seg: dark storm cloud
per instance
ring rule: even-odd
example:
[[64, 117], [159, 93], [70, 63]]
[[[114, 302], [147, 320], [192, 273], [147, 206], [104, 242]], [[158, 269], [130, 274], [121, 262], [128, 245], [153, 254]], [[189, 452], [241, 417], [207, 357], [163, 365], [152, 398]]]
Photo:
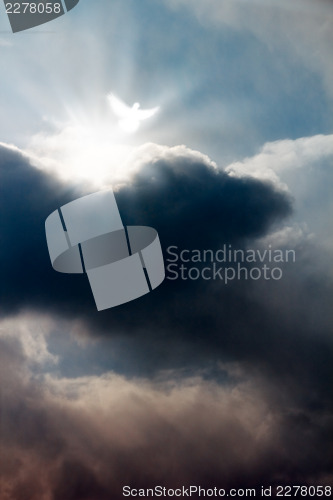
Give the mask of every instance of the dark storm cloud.
[[[290, 213], [290, 204], [285, 195], [274, 191], [272, 187], [251, 179], [235, 179], [222, 172], [216, 171], [202, 161], [184, 152], [177, 157], [148, 164], [135, 176], [133, 183], [120, 189], [116, 196], [124, 223], [150, 225], [157, 229], [164, 247], [170, 244], [198, 248], [217, 245], [224, 241], [243, 241], [247, 238], [262, 235], [274, 221]], [[5, 314], [26, 307], [51, 309], [63, 315], [85, 315], [87, 310], [94, 321], [107, 316], [118, 319], [121, 325], [125, 312], [119, 311], [100, 315], [96, 313], [87, 280], [82, 276], [72, 276], [56, 273], [51, 268], [45, 239], [44, 224], [46, 217], [55, 209], [65, 203], [78, 197], [79, 193], [70, 186], [66, 187], [48, 175], [32, 167], [28, 159], [13, 149], [1, 147], [0, 166], [2, 179], [0, 205], [2, 242], [0, 250], [1, 294], [1, 312]], [[145, 314], [145, 305], [143, 301], [136, 306], [140, 315]]]
[[14, 349], [8, 340], [0, 339], [1, 381], [5, 389], [2, 395], [1, 428], [2, 444], [7, 453], [0, 454], [0, 492], [5, 500], [38, 500], [45, 497], [54, 500], [117, 500], [122, 498], [122, 487], [128, 485], [134, 488], [149, 488], [160, 485], [170, 488], [194, 485], [210, 488], [258, 488], [263, 485], [289, 484], [296, 481], [300, 484], [329, 484], [329, 453], [320, 453], [325, 447], [328, 435], [321, 428], [331, 422], [314, 411], [303, 413], [275, 407], [271, 400], [258, 387], [258, 380], [244, 382], [245, 373], [240, 373], [238, 384], [231, 388], [197, 378], [180, 380], [176, 374], [169, 373], [165, 380], [149, 381], [142, 379], [131, 380], [115, 375], [70, 380], [49, 378], [36, 380], [26, 368], [24, 357], [18, 348]]
[[[328, 432], [331, 425], [330, 406], [331, 355], [329, 338], [331, 282], [322, 278], [319, 267], [314, 277], [310, 272], [313, 255], [308, 246], [308, 263], [303, 256], [282, 281], [271, 283], [232, 282], [227, 287], [218, 282], [166, 281], [152, 293], [128, 304], [100, 313], [96, 311], [88, 284], [83, 276], [56, 273], [50, 265], [44, 233], [44, 220], [54, 209], [84, 193], [81, 189], [68, 188], [30, 165], [27, 157], [12, 149], [1, 147], [1, 182], [1, 313], [4, 318], [24, 309], [81, 321], [87, 333], [101, 336], [103, 349], [108, 353], [108, 339], [121, 339], [123, 348], [118, 353], [129, 373], [154, 375], [160, 369], [166, 369], [164, 381], [131, 380], [115, 375], [78, 379], [34, 378], [26, 367], [24, 350], [10, 337], [1, 339], [0, 368], [2, 389], [1, 436], [6, 450], [0, 485], [9, 500], [38, 500], [44, 495], [55, 500], [122, 499], [121, 487], [127, 483], [135, 487], [151, 487], [160, 483], [169, 487], [196, 483], [208, 487], [255, 487], [261, 484], [326, 483], [330, 480], [330, 454], [327, 450]], [[124, 223], [150, 225], [158, 230], [164, 251], [168, 244], [186, 248], [217, 248], [229, 242], [241, 247], [253, 238], [264, 235], [290, 212], [290, 199], [270, 185], [245, 178], [237, 179], [215, 170], [202, 156], [180, 149], [177, 154], [156, 155], [141, 168], [131, 182], [117, 190], [116, 197]], [[217, 362], [236, 361], [236, 374], [228, 368], [216, 369]], [[197, 376], [190, 380], [176, 374], [192, 372]], [[204, 372], [205, 380], [198, 376], [198, 368]], [[12, 326], [1, 324], [3, 330], [11, 330]], [[174, 374], [174, 367], [183, 368]]]
[[[167, 280], [152, 293], [122, 306], [101, 312], [96, 311], [87, 279], [82, 275], [68, 275], [55, 272], [50, 265], [44, 231], [44, 220], [55, 209], [83, 193], [65, 186], [30, 165], [28, 160], [17, 151], [1, 147], [1, 211], [2, 243], [0, 251], [1, 293], [1, 315], [12, 314], [22, 309], [33, 309], [83, 321], [90, 334], [120, 339], [120, 358], [124, 359], [122, 368], [130, 372], [149, 373], [161, 368], [195, 367], [215, 363], [220, 360], [237, 360], [270, 374], [279, 383], [288, 384], [290, 391], [305, 393], [307, 401], [316, 404], [327, 388], [331, 375], [328, 336], [330, 317], [328, 301], [323, 300], [313, 308], [312, 290], [316, 287], [316, 295], [322, 295], [320, 276], [315, 281], [302, 274], [302, 268], [295, 266], [285, 280], [265, 282], [236, 281], [225, 285], [217, 281]], [[290, 213], [290, 202], [286, 194], [275, 190], [272, 185], [249, 178], [235, 178], [213, 168], [207, 157], [180, 147], [176, 150], [151, 154], [129, 184], [119, 187], [116, 197], [124, 224], [150, 225], [158, 230], [164, 252], [169, 245], [176, 245], [180, 248], [220, 248], [225, 242], [241, 247], [252, 238], [264, 235], [276, 223]], [[274, 304], [283, 301], [280, 311]], [[331, 288], [327, 285], [326, 296]]]
[[[294, 383], [297, 389], [301, 379], [315, 392], [318, 385], [323, 388], [330, 375], [329, 352], [325, 333], [328, 325], [320, 317], [320, 309], [327, 314], [327, 305], [316, 311], [318, 337], [315, 342], [311, 333], [315, 319], [311, 306], [311, 296], [304, 287], [295, 285], [299, 280], [295, 271], [290, 280], [260, 284], [253, 288], [253, 283], [244, 281], [234, 282], [226, 286], [216, 281], [167, 280], [152, 293], [119, 307], [97, 313], [87, 278], [82, 275], [68, 275], [55, 272], [50, 265], [44, 231], [45, 218], [55, 209], [83, 193], [63, 185], [30, 165], [28, 160], [17, 151], [1, 147], [1, 210], [2, 244], [0, 249], [1, 295], [1, 315], [12, 314], [22, 309], [34, 309], [84, 321], [90, 334], [123, 339], [124, 368], [128, 370], [148, 373], [160, 368], [191, 367], [223, 360], [239, 360], [269, 371], [281, 381]], [[290, 202], [286, 194], [275, 190], [273, 186], [250, 178], [235, 178], [213, 168], [206, 157], [181, 147], [171, 153], [168, 149], [161, 154], [152, 154], [130, 182], [115, 193], [124, 224], [150, 225], [158, 230], [164, 252], [169, 245], [176, 245], [180, 248], [219, 248], [227, 242], [241, 247], [252, 238], [264, 235], [277, 222], [290, 213]], [[293, 287], [295, 305], [300, 313], [295, 319], [287, 310], [288, 304], [279, 312], [265, 298], [285, 298], [289, 287]]]
[[204, 158], [180, 149], [177, 156], [156, 159], [139, 171], [132, 182], [117, 192], [117, 201], [124, 220], [128, 224], [141, 223], [157, 227], [163, 243], [171, 242], [184, 248], [215, 248], [223, 242], [243, 241], [247, 238], [263, 235], [274, 221], [281, 219], [290, 213], [290, 200], [284, 195], [263, 182], [248, 178], [234, 178], [204, 162]]
[[[31, 166], [29, 159], [21, 154], [17, 149], [0, 146], [0, 168], [1, 176], [0, 199], [0, 224], [1, 230], [0, 263], [1, 283], [0, 288], [1, 314], [6, 315], [26, 307], [44, 307], [56, 304], [66, 312], [66, 299], [63, 294], [67, 286], [71, 287], [70, 282], [57, 282], [57, 277], [53, 274], [48, 255], [46, 243], [44, 226], [47, 215], [59, 207], [59, 203], [65, 203], [80, 195], [73, 187], [66, 187], [53, 178]], [[75, 295], [76, 285], [72, 291]]]

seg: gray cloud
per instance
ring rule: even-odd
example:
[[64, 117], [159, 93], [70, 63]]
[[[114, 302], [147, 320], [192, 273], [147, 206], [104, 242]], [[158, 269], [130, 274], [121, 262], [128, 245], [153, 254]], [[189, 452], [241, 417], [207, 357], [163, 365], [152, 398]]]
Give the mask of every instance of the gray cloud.
[[[118, 498], [121, 485], [149, 486], [158, 481], [177, 485], [194, 478], [203, 485], [248, 486], [294, 479], [304, 483], [329, 478], [329, 453], [325, 450], [330, 419], [331, 344], [329, 334], [331, 322], [331, 282], [322, 265], [314, 268], [315, 252], [323, 250], [300, 236], [293, 241], [282, 222], [291, 212], [290, 196], [272, 184], [246, 177], [237, 178], [218, 169], [206, 158], [185, 148], [150, 150], [129, 183], [118, 187], [116, 196], [124, 223], [151, 225], [158, 230], [164, 248], [170, 244], [188, 248], [216, 248], [230, 242], [242, 248], [279, 233], [286, 246], [291, 240], [297, 251], [297, 263], [285, 270], [285, 278], [278, 282], [232, 282], [227, 287], [220, 283], [168, 281], [146, 297], [103, 313], [96, 313], [88, 284], [78, 276], [67, 276], [53, 271], [48, 258], [43, 223], [51, 211], [84, 193], [84, 187], [67, 187], [31, 165], [29, 158], [12, 148], [2, 146], [0, 167], [2, 172], [1, 215], [1, 283], [2, 345], [2, 433], [7, 452], [2, 481], [8, 500], [19, 498], [39, 499], [42, 491], [53, 499]], [[26, 311], [19, 321], [26, 325], [35, 317], [37, 323], [53, 329], [50, 345], [56, 346], [57, 329], [70, 330], [75, 322], [76, 339], [96, 339], [95, 357], [88, 361], [67, 344], [50, 352], [42, 333], [35, 335], [15, 327], [15, 315], [20, 311]], [[83, 375], [93, 365], [101, 363], [102, 358], [105, 374], [98, 377]], [[106, 375], [110, 367], [105, 359], [109, 356], [123, 375]], [[52, 364], [48, 375], [41, 375], [35, 366]], [[62, 378], [56, 372], [68, 371], [73, 366], [72, 377]]]
[[[162, 157], [151, 158], [136, 174], [130, 183], [118, 189], [116, 196], [125, 225], [137, 224], [150, 225], [158, 230], [164, 247], [173, 244], [184, 246], [216, 246], [222, 242], [243, 241], [247, 238], [263, 235], [273, 223], [290, 213], [290, 202], [286, 195], [264, 183], [250, 178], [235, 179], [205, 163], [202, 156], [181, 149], [169, 157], [162, 150]], [[44, 231], [45, 218], [55, 209], [79, 195], [79, 189], [71, 187], [67, 188], [58, 181], [30, 165], [29, 159], [14, 149], [2, 146], [0, 167], [2, 172], [1, 207], [3, 243], [0, 250], [3, 281], [1, 305], [4, 312], [27, 307], [53, 308], [62, 314], [85, 314], [87, 303], [91, 302], [88, 285], [83, 286], [82, 276], [68, 276], [55, 273], [50, 266]], [[144, 315], [145, 306], [137, 311]]]
[[167, 372], [154, 379], [130, 379], [110, 373], [100, 377], [88, 377], [65, 379], [47, 375], [36, 377], [29, 369], [18, 342], [14, 348], [9, 339], [0, 339], [2, 398], [1, 427], [2, 445], [7, 452], [2, 457], [0, 481], [2, 496], [5, 500], [51, 498], [55, 500], [70, 500], [122, 498], [122, 487], [145, 488], [160, 485], [172, 488], [194, 484], [204, 487], [258, 487], [264, 484], [284, 484], [291, 480], [304, 484], [325, 478], [326, 485], [329, 479], [329, 463], [327, 455], [313, 451], [325, 446], [327, 437], [322, 428], [330, 422], [315, 410], [305, 412], [276, 405], [270, 394], [270, 382], [252, 377], [236, 365], [223, 367], [234, 382], [224, 385], [205, 380], [200, 376], [185, 378], [175, 372]]
[[[44, 156], [73, 167], [80, 164], [75, 149], [84, 136], [92, 141], [84, 146], [87, 166], [96, 144], [109, 145], [110, 123], [103, 96], [112, 88], [126, 99], [163, 107], [157, 123], [149, 129], [150, 140], [173, 144], [181, 141], [208, 152], [221, 162], [240, 160], [222, 171], [202, 154], [183, 148], [145, 146], [137, 173], [117, 190], [116, 196], [125, 223], [151, 225], [159, 231], [164, 251], [168, 245], [201, 249], [231, 243], [238, 246], [294, 248], [297, 263], [283, 266], [282, 281], [236, 281], [232, 283], [168, 280], [146, 298], [97, 314], [86, 278], [53, 272], [49, 261], [44, 232], [44, 219], [59, 206], [90, 191], [87, 185], [66, 185], [32, 166], [34, 159], [15, 148], [0, 144], [0, 461], [0, 497], [4, 500], [100, 500], [121, 498], [121, 485], [150, 487], [157, 483], [172, 487], [195, 482], [203, 486], [248, 487], [264, 484], [332, 484], [330, 434], [332, 423], [332, 257], [330, 184], [331, 136], [319, 136], [267, 143], [257, 156], [241, 160], [264, 141], [327, 133], [331, 130], [332, 64], [332, 1], [284, 0], [240, 2], [227, 0], [146, 2], [96, 1], [91, 9], [80, 8], [80, 28], [73, 16], [64, 16], [65, 28], [55, 44], [54, 33], [45, 33], [8, 43], [0, 40], [5, 71], [1, 80], [2, 137], [11, 140], [39, 132]], [[45, 131], [40, 115], [61, 121], [59, 136]], [[101, 35], [90, 36], [92, 24], [99, 27]], [[146, 141], [144, 129], [132, 143]], [[91, 165], [107, 158], [104, 149]]]
[[[322, 286], [320, 270], [317, 279], [311, 278], [311, 248], [302, 239], [297, 249], [297, 264], [286, 270], [286, 277], [280, 282], [267, 282], [254, 285], [249, 281], [236, 281], [226, 286], [218, 282], [167, 280], [154, 292], [124, 306], [98, 313], [95, 308], [88, 283], [84, 276], [72, 276], [54, 272], [49, 262], [44, 233], [44, 221], [48, 214], [63, 203], [79, 196], [80, 189], [67, 188], [44, 173], [37, 170], [17, 151], [4, 147], [2, 167], [3, 175], [1, 207], [4, 242], [1, 248], [2, 315], [25, 309], [51, 313], [64, 318], [80, 319], [90, 335], [117, 340], [120, 357], [124, 362], [117, 365], [134, 373], [152, 373], [161, 368], [195, 367], [208, 364], [212, 366], [220, 360], [241, 360], [289, 383], [293, 381], [297, 390], [325, 391], [329, 373], [328, 329], [330, 324], [329, 301], [322, 300], [313, 311], [312, 291], [315, 287], [319, 297]], [[173, 149], [148, 147], [142, 154], [144, 159], [131, 181], [118, 189], [116, 197], [124, 223], [150, 225], [158, 230], [164, 251], [171, 244], [180, 248], [217, 249], [227, 242], [242, 248], [260, 237], [264, 237], [291, 212], [289, 195], [262, 180], [245, 177], [235, 178], [214, 167], [207, 157], [182, 147]], [[290, 294], [295, 314], [290, 312], [284, 300]], [[319, 337], [315, 342], [311, 333], [315, 324]], [[284, 355], [293, 351], [293, 363]]]

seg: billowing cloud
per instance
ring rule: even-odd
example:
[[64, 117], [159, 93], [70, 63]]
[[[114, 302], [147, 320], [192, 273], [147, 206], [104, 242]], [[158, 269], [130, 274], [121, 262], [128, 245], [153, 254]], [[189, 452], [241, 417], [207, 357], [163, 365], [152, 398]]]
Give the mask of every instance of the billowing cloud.
[[[118, 188], [116, 196], [124, 223], [150, 225], [158, 229], [164, 247], [171, 244], [203, 246], [216, 245], [221, 242], [242, 241], [246, 238], [263, 235], [271, 224], [290, 212], [290, 203], [286, 196], [262, 182], [248, 178], [236, 179], [217, 169], [205, 156], [182, 147], [173, 149], [153, 147], [149, 154], [149, 147], [143, 151], [144, 162], [130, 182]], [[50, 266], [44, 231], [44, 223], [47, 216], [65, 202], [78, 197], [79, 189], [67, 188], [58, 181], [32, 166], [29, 159], [14, 148], [2, 146], [1, 168], [2, 178], [1, 214], [4, 239], [1, 249], [2, 275], [6, 284], [3, 289], [2, 308], [6, 310], [34, 307], [58, 308], [59, 313], [84, 314], [89, 298], [88, 284], [82, 293], [82, 278], [56, 274]]]
[[[314, 315], [311, 306], [312, 299], [309, 286], [322, 287], [309, 272], [315, 249], [302, 238], [296, 241], [297, 262], [286, 265], [284, 280], [259, 282], [236, 280], [227, 285], [219, 280], [168, 279], [154, 292], [124, 306], [98, 313], [95, 308], [88, 283], [84, 276], [73, 276], [54, 272], [49, 261], [44, 232], [44, 222], [49, 213], [66, 202], [79, 196], [83, 189], [65, 188], [63, 184], [29, 164], [29, 158], [13, 148], [3, 147], [3, 187], [2, 206], [4, 243], [2, 247], [2, 314], [7, 315], [23, 310], [34, 310], [80, 320], [90, 334], [116, 340], [124, 370], [147, 373], [162, 368], [194, 367], [202, 364], [239, 359], [277, 372], [289, 364], [282, 353], [291, 346], [297, 349], [300, 331], [311, 331], [314, 319], [318, 320], [317, 329], [323, 344], [314, 346], [312, 338], [306, 335], [298, 355], [303, 362], [284, 373], [283, 378], [304, 377], [312, 387], [325, 375], [319, 371], [317, 381], [308, 376], [308, 356], [312, 349], [319, 349], [313, 364], [321, 364], [327, 355], [327, 329], [330, 322], [329, 300], [323, 301]], [[149, 144], [139, 150], [131, 180], [117, 187], [116, 196], [124, 224], [150, 225], [158, 230], [168, 265], [170, 258], [168, 247], [192, 250], [219, 249], [228, 244], [244, 249], [265, 239], [271, 233], [285, 230], [281, 222], [291, 211], [289, 195], [272, 184], [246, 175], [236, 177], [220, 169], [206, 156], [182, 147], [168, 148]], [[286, 311], [285, 293], [292, 294], [293, 311]], [[327, 273], [322, 267], [318, 274], [327, 280]], [[17, 192], [21, 192], [19, 203], [15, 201]], [[198, 263], [198, 268], [204, 267], [206, 263]]]
[[[7, 453], [1, 455], [0, 489], [3, 500], [13, 500], [19, 498], [60, 500], [121, 499], [124, 485], [134, 488], [153, 488], [159, 485], [171, 488], [194, 485], [209, 488], [259, 488], [264, 484], [276, 485], [293, 480], [304, 484], [330, 481], [328, 457], [316, 451], [326, 444], [327, 435], [320, 429], [330, 421], [315, 409], [305, 412], [299, 409], [277, 404], [268, 382], [248, 375], [239, 365], [220, 366], [221, 373], [227, 374], [229, 381], [221, 384], [204, 378], [202, 373], [191, 377], [178, 372], [163, 372], [153, 379], [137, 378], [130, 379], [110, 372], [98, 377], [64, 378], [52, 375], [36, 375], [29, 368], [28, 359], [22, 352], [19, 341], [14, 348], [8, 338], [1, 338], [1, 381], [3, 385], [1, 423], [2, 445]], [[19, 322], [26, 319], [18, 317], [12, 320]], [[9, 326], [1, 323], [3, 330]]]
[[[95, 0], [54, 21], [52, 31], [37, 29], [35, 35], [17, 37], [8, 31], [8, 17], [0, 15], [2, 72], [0, 99], [1, 116], [0, 178], [0, 500], [106, 500], [122, 498], [122, 487], [184, 486], [257, 488], [262, 485], [332, 485], [330, 431], [332, 424], [332, 194], [332, 1], [326, 0], [177, 0], [128, 2]], [[85, 194], [112, 186], [124, 224], [152, 225], [158, 231], [168, 266], [171, 246], [179, 258], [174, 269], [184, 264], [187, 278], [167, 279], [157, 289], [135, 301], [98, 313], [86, 277], [56, 273], [50, 265], [44, 230], [45, 218], [58, 207]], [[104, 96], [111, 90], [129, 102], [141, 101], [143, 107], [161, 106], [158, 118], [126, 140], [117, 130]], [[242, 263], [241, 277], [226, 282], [213, 270], [215, 263], [225, 277], [227, 263], [218, 261], [225, 247], [266, 257]], [[263, 265], [276, 266], [278, 279], [263, 279]], [[190, 259], [206, 250], [215, 255], [215, 262]], [[275, 261], [267, 256], [291, 251], [290, 261]]]
[[19, 320], [15, 317], [8, 317], [1, 321], [0, 332], [0, 339], [16, 347], [22, 354], [27, 364], [32, 368], [47, 365], [57, 365], [58, 357], [50, 353], [47, 344], [47, 333], [52, 330], [51, 325], [55, 323], [48, 317], [44, 317], [40, 315], [36, 317], [30, 314], [20, 315]]
[[[266, 145], [260, 154], [223, 170], [202, 153], [180, 146], [172, 148], [148, 144], [138, 150], [130, 178], [114, 187], [123, 223], [150, 225], [158, 230], [167, 259], [170, 244], [181, 249], [220, 249], [227, 243], [242, 249], [293, 248], [297, 262], [281, 263], [283, 280], [234, 280], [227, 285], [219, 280], [166, 280], [156, 291], [130, 303], [98, 314], [85, 277], [56, 273], [50, 265], [44, 233], [44, 219], [57, 207], [89, 191], [86, 185], [67, 186], [34, 164], [35, 159], [11, 146], [1, 145], [1, 222], [2, 230], [1, 263], [1, 342], [3, 398], [2, 426], [7, 454], [2, 475], [3, 498], [13, 500], [29, 488], [31, 499], [121, 498], [121, 486], [151, 487], [158, 483], [172, 487], [195, 482], [207, 487], [257, 487], [269, 480], [269, 484], [297, 482], [329, 482], [329, 454], [324, 450], [330, 421], [331, 339], [331, 305], [332, 281], [326, 270], [325, 248], [294, 220], [293, 207], [299, 207], [298, 198], [291, 202], [295, 189], [281, 175], [292, 171], [293, 161], [304, 174], [304, 184], [311, 183], [310, 166], [316, 157], [319, 163], [331, 154], [324, 138], [314, 138], [293, 143]], [[274, 160], [267, 165], [271, 172], [267, 179], [264, 167], [267, 154]], [[318, 153], [305, 154], [314, 148]]]
[[238, 177], [246, 176], [269, 181], [280, 188], [289, 191], [295, 200], [294, 207], [294, 221], [301, 227], [306, 227], [306, 231], [322, 246], [328, 245], [332, 249], [332, 219], [331, 215], [333, 208], [332, 200], [330, 194], [330, 187], [333, 181], [332, 161], [333, 157], [333, 135], [317, 135], [312, 137], [304, 137], [293, 141], [288, 139], [265, 144], [257, 155], [229, 165], [226, 170], [230, 175]]
[[333, 156], [333, 135], [317, 135], [317, 136], [301, 138], [294, 140], [287, 139], [265, 144], [256, 156], [237, 162], [230, 164], [226, 169], [226, 171], [238, 176], [250, 175], [256, 178], [273, 182], [284, 188], [293, 190], [295, 187], [295, 181], [292, 185], [279, 182], [286, 172], [291, 173], [299, 177], [300, 169], [303, 176], [307, 179], [308, 172], [304, 172], [305, 169], [310, 169]]

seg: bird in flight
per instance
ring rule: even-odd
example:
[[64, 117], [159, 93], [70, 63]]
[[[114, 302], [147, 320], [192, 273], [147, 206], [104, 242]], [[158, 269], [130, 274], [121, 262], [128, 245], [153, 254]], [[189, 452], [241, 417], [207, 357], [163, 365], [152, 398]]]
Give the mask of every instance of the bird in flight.
[[140, 109], [140, 105], [138, 102], [134, 103], [132, 107], [130, 107], [117, 97], [114, 94], [110, 93], [107, 97], [110, 105], [114, 113], [117, 117], [119, 121], [119, 125], [122, 130], [126, 132], [136, 132], [140, 125], [141, 121], [145, 120], [155, 115], [158, 111], [160, 107], [156, 107], [149, 109]]

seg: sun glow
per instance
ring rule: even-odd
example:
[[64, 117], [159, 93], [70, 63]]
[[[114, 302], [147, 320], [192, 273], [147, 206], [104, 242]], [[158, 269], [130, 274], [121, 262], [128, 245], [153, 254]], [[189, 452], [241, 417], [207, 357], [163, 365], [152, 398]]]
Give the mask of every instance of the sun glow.
[[65, 107], [67, 119], [61, 122], [45, 118], [43, 130], [32, 137], [25, 150], [32, 158], [37, 167], [51, 172], [65, 181], [87, 181], [95, 187], [99, 187], [124, 181], [129, 177], [133, 169], [135, 152], [142, 144], [147, 142], [142, 133], [140, 123], [154, 116], [160, 108], [140, 109], [139, 103], [135, 103], [131, 108], [110, 93], [104, 101], [100, 100], [100, 109], [91, 106], [90, 110], [84, 110], [79, 106], [75, 108]]
[[114, 127], [108, 123], [102, 123], [91, 125], [75, 122], [59, 125], [52, 131], [37, 133], [32, 139], [26, 151], [36, 160], [37, 167], [54, 173], [64, 181], [76, 180], [83, 181], [88, 181], [97, 187], [113, 182], [124, 180], [130, 175], [132, 155], [138, 146], [130, 141], [119, 131], [118, 127]]

